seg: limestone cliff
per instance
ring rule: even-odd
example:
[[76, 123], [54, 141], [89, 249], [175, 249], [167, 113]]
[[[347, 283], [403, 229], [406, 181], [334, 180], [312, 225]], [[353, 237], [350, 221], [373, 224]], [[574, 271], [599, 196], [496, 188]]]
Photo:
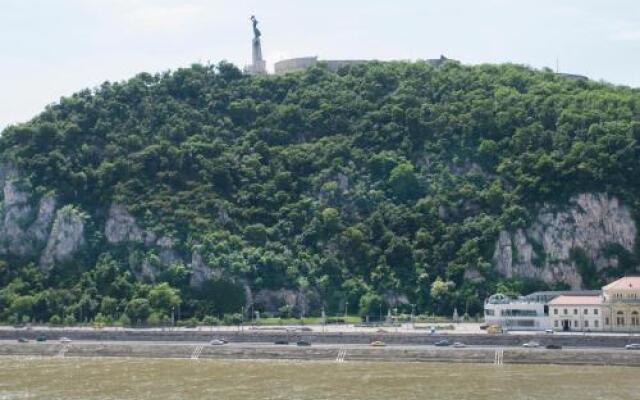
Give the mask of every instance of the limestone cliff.
[[615, 256], [607, 255], [606, 248], [615, 243], [629, 252], [633, 252], [637, 230], [628, 208], [621, 204], [618, 199], [602, 193], [594, 194], [586, 193], [573, 197], [565, 209], [557, 211], [550, 206], [546, 206], [539, 212], [535, 221], [530, 227], [512, 232], [502, 231], [499, 236], [494, 253], [494, 261], [497, 271], [507, 277], [519, 276], [538, 279], [548, 283], [564, 282], [575, 289], [583, 287], [583, 280], [572, 254], [576, 249], [586, 255], [589, 261], [598, 271], [617, 266], [618, 261]]
[[83, 213], [71, 206], [66, 206], [57, 211], [54, 223], [48, 238], [47, 244], [40, 258], [40, 268], [46, 271], [52, 268], [55, 264], [67, 262], [72, 260], [74, 255], [81, 249], [85, 242], [84, 235], [84, 221], [86, 217]]

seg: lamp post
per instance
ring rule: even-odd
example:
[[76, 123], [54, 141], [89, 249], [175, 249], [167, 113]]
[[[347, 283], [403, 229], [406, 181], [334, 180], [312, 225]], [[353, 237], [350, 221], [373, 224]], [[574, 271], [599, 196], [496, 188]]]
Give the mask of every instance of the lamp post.
[[413, 328], [415, 329], [415, 321], [414, 323], [415, 316], [415, 312], [416, 304], [414, 303], [412, 304], [411, 305], [412, 309], [411, 313], [411, 317], [410, 319], [412, 327]]

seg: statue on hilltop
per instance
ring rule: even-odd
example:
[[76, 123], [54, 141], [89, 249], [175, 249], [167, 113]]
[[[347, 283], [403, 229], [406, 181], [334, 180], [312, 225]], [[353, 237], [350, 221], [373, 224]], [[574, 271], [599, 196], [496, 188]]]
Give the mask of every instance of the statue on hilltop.
[[253, 24], [253, 29], [254, 37], [252, 41], [252, 64], [246, 67], [245, 70], [246, 73], [257, 75], [264, 75], [267, 73], [266, 68], [266, 61], [262, 58], [261, 39], [261, 33], [257, 26], [258, 26], [258, 21], [254, 15], [252, 15], [251, 20]]
[[254, 40], [259, 40], [261, 33], [259, 29], [257, 28], [258, 22], [258, 21], [254, 15], [252, 15], [251, 18], [252, 24], [253, 22]]

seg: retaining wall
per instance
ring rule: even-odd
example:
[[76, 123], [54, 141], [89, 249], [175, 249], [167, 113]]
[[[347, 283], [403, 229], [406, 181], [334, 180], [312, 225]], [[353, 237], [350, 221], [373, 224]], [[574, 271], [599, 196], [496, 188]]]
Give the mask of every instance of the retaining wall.
[[115, 343], [73, 343], [69, 344], [47, 343], [1, 343], [0, 348], [0, 355], [22, 356], [93, 357], [186, 358], [193, 358], [196, 353], [198, 359], [290, 360], [321, 361], [338, 361], [341, 355], [344, 361], [391, 362], [450, 362], [473, 363], [494, 363], [498, 352], [503, 364], [571, 364], [640, 366], [640, 352], [608, 351], [555, 350], [537, 349], [460, 349], [427, 347], [423, 348], [344, 348], [338, 347], [255, 346], [249, 347], [173, 344]]
[[477, 334], [444, 334], [412, 333], [384, 333], [334, 332], [326, 333], [316, 332], [252, 331], [188, 331], [167, 331], [129, 330], [116, 331], [106, 330], [59, 330], [34, 329], [30, 330], [0, 330], [0, 340], [15, 340], [22, 336], [32, 340], [41, 335], [53, 340], [65, 336], [73, 340], [96, 341], [152, 341], [203, 342], [218, 337], [224, 337], [234, 342], [274, 343], [277, 339], [293, 341], [301, 338], [315, 343], [330, 344], [368, 344], [374, 340], [382, 340], [389, 344], [416, 345], [430, 345], [445, 338], [452, 342], [459, 341], [468, 345], [485, 346], [502, 346], [507, 347], [520, 346], [526, 342], [534, 340], [539, 342], [543, 345], [556, 344], [566, 347], [599, 347], [622, 348], [627, 344], [640, 342], [640, 336], [622, 335], [559, 335], [555, 334], [523, 335], [513, 334], [499, 335]]

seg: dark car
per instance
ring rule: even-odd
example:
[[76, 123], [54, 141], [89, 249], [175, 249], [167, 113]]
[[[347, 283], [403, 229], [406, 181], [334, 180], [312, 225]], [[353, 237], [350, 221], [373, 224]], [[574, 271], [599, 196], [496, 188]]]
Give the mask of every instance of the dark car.
[[47, 337], [45, 336], [38, 336], [36, 339], [36, 341], [41, 342], [43, 342], [47, 341]]
[[450, 346], [450, 345], [449, 341], [445, 339], [446, 340], [441, 340], [435, 343], [434, 345], [439, 347], [443, 347]]
[[547, 349], [558, 349], [556, 350], [562, 349], [562, 346], [557, 344], [549, 344], [544, 347]]
[[300, 340], [296, 342], [296, 345], [299, 346], [311, 346], [311, 343], [308, 341], [304, 340]]
[[287, 345], [290, 343], [286, 340], [276, 340], [274, 343], [274, 344], [279, 345]]

